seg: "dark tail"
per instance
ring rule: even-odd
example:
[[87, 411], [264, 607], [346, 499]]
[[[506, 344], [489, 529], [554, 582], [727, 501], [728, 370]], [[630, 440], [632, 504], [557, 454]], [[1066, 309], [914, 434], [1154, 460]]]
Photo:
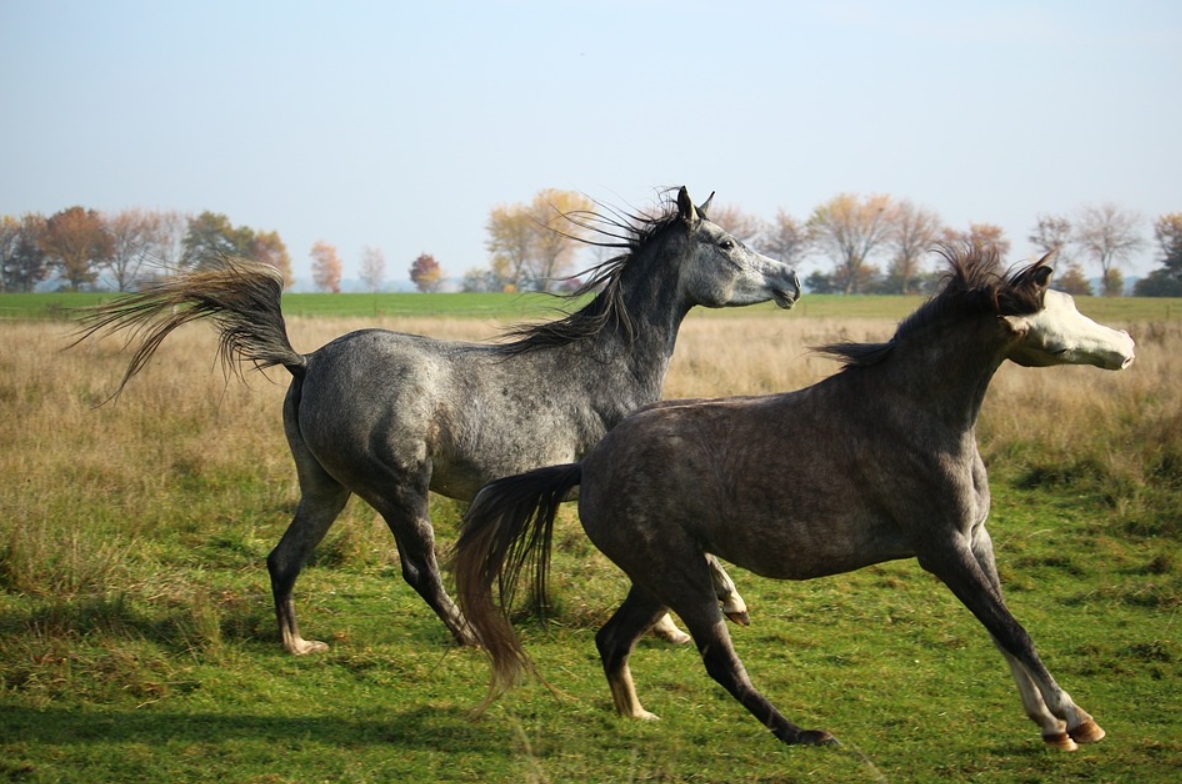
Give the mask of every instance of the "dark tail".
[[[558, 507], [581, 481], [581, 466], [577, 463], [537, 469], [523, 474], [494, 481], [480, 490], [464, 518], [461, 535], [455, 547], [452, 561], [457, 587], [457, 601], [473, 633], [492, 659], [492, 676], [489, 691], [479, 710], [483, 710], [498, 695], [517, 681], [523, 670], [534, 670], [513, 629], [508, 617], [520, 572], [532, 562], [534, 596], [544, 606], [553, 526]], [[498, 605], [493, 596], [494, 583], [500, 600]]]
[[288, 338], [280, 304], [283, 285], [282, 273], [270, 265], [239, 259], [226, 259], [217, 268], [178, 275], [148, 285], [141, 291], [86, 310], [80, 320], [81, 326], [75, 345], [92, 336], [129, 331], [128, 342], [138, 344], [128, 369], [115, 394], [119, 394], [133, 376], [143, 369], [167, 336], [183, 324], [210, 317], [220, 330], [219, 356], [226, 367], [238, 371], [237, 362], [247, 362], [259, 369], [283, 364], [296, 378], [302, 376], [306, 366], [306, 358], [293, 349]]

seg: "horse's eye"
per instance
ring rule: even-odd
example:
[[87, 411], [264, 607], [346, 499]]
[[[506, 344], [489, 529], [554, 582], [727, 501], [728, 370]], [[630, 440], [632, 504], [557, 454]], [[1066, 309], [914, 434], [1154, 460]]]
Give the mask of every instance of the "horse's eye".
[[725, 251], [729, 251], [735, 248], [735, 242], [731, 239], [727, 238], [722, 240], [719, 244], [719, 247]]

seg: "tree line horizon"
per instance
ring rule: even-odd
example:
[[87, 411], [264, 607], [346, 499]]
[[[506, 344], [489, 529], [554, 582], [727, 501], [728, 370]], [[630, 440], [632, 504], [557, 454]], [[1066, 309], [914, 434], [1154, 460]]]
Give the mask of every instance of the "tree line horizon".
[[[197, 215], [134, 208], [108, 214], [76, 205], [53, 214], [0, 215], [0, 292], [31, 291], [55, 274], [60, 290], [133, 290], [164, 275], [220, 263], [227, 257], [242, 257], [272, 265], [283, 273], [286, 289], [294, 285], [290, 254], [278, 232], [234, 225], [226, 215], [208, 210]], [[1012, 246], [1000, 225], [971, 222], [963, 230], [945, 224], [937, 212], [892, 195], [840, 193], [818, 205], [802, 220], [780, 209], [771, 221], [730, 205], [714, 205], [707, 216], [754, 250], [798, 267], [805, 259], [819, 259], [828, 266], [809, 274], [803, 284], [812, 293], [869, 294], [927, 294], [935, 288], [939, 274], [924, 264], [933, 247], [970, 243], [994, 249], [1003, 260]], [[589, 249], [593, 266], [620, 252], [610, 233], [613, 223], [629, 216], [603, 210], [587, 196], [573, 191], [542, 189], [528, 202], [496, 205], [486, 221], [488, 266], [470, 268], [450, 286], [465, 291], [573, 291], [581, 285], [575, 263], [581, 249]], [[1056, 252], [1055, 287], [1076, 295], [1120, 296], [1126, 292], [1122, 267], [1147, 244], [1143, 216], [1112, 203], [1081, 206], [1070, 214], [1039, 213], [1026, 238], [1040, 254]], [[1135, 283], [1134, 296], [1182, 296], [1182, 212], [1161, 215], [1151, 224], [1157, 267]], [[334, 244], [318, 239], [309, 251], [314, 288], [339, 293], [344, 265]], [[441, 263], [426, 251], [409, 262], [408, 275], [419, 291], [439, 291], [449, 280]], [[361, 255], [358, 278], [371, 291], [383, 290], [387, 262], [380, 247], [364, 246]], [[1093, 291], [1084, 264], [1098, 273], [1099, 291]]]

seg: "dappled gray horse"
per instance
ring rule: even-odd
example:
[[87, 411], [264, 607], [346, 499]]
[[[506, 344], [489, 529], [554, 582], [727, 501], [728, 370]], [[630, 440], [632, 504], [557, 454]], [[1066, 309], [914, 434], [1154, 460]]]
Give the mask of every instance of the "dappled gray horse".
[[[141, 340], [122, 384], [144, 366], [169, 332], [187, 322], [210, 316], [221, 331], [220, 355], [228, 366], [238, 359], [262, 367], [282, 365], [293, 375], [284, 406], [285, 431], [298, 472], [301, 496], [293, 521], [267, 560], [283, 645], [292, 654], [325, 650], [327, 644], [300, 636], [291, 593], [301, 569], [354, 492], [380, 512], [396, 539], [404, 578], [429, 604], [461, 644], [474, 639], [441, 583], [428, 511], [428, 491], [467, 501], [488, 481], [539, 466], [579, 459], [629, 412], [658, 399], [682, 320], [693, 306], [740, 306], [772, 300], [787, 309], [801, 294], [796, 276], [789, 266], [751, 251], [705, 216], [681, 187], [674, 205], [656, 218], [578, 214], [571, 219], [597, 229], [606, 238], [598, 244], [622, 249], [623, 254], [595, 268], [583, 291], [601, 290], [587, 306], [557, 321], [521, 328], [504, 344], [471, 344], [371, 329], [349, 333], [305, 356], [291, 347], [280, 308], [282, 278], [269, 266], [243, 262], [169, 279], [91, 312], [84, 335], [129, 329]], [[742, 601], [717, 562], [711, 564], [727, 614], [744, 619]], [[665, 636], [686, 638], [665, 618]]]
[[680, 615], [697, 644], [709, 674], [785, 743], [835, 743], [828, 732], [802, 729], [782, 716], [753, 686], [735, 652], [712, 589], [702, 554], [711, 553], [767, 577], [802, 580], [849, 571], [887, 560], [914, 557], [948, 586], [989, 631], [1013, 671], [1027, 715], [1039, 725], [1045, 742], [1064, 750], [1101, 739], [1105, 732], [1059, 687], [1041, 662], [1028, 635], [1005, 606], [986, 522], [990, 501], [986, 472], [975, 440], [975, 425], [990, 378], [1006, 358], [1023, 365], [1089, 364], [1110, 369], [1126, 368], [1134, 359], [1132, 339], [1079, 315], [1070, 296], [1047, 288], [1052, 272], [1045, 259], [1007, 276], [1000, 272], [995, 255], [976, 250], [946, 253], [952, 268], [941, 292], [902, 323], [893, 338], [884, 344], [836, 344], [821, 349], [845, 362], [844, 370], [809, 388], [774, 396], [661, 402], [627, 418], [578, 464], [551, 467], [496, 481], [481, 491], [467, 513], [454, 560], [459, 604], [493, 659], [492, 699], [530, 664], [505, 614], [520, 572], [532, 559], [536, 592], [543, 599], [548, 544], [558, 503], [578, 486], [581, 523], [593, 543], [632, 578], [628, 597], [595, 638], [617, 709], [626, 716], [652, 718], [637, 699], [627, 660], [640, 634], [669, 608]]

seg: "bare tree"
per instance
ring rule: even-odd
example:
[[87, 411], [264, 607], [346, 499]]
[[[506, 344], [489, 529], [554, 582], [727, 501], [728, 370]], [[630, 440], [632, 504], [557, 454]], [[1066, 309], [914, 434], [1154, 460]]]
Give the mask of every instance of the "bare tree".
[[765, 222], [758, 217], [744, 212], [740, 207], [729, 206], [711, 206], [708, 211], [708, 219], [721, 227], [740, 241], [749, 246], [762, 251], [766, 247], [765, 238], [768, 234], [768, 228]]
[[832, 255], [835, 267], [832, 279], [833, 285], [847, 295], [863, 289], [875, 272], [867, 263], [868, 259], [887, 242], [893, 223], [894, 203], [890, 196], [885, 194], [872, 195], [863, 199], [853, 194], [840, 194], [815, 208], [807, 223], [810, 235], [817, 248]]
[[1087, 205], [1079, 210], [1073, 241], [1083, 254], [1097, 263], [1101, 271], [1104, 296], [1115, 296], [1122, 294], [1123, 280], [1118, 267], [1143, 246], [1144, 240], [1140, 233], [1141, 216], [1135, 212], [1123, 210], [1111, 202], [1099, 206]]
[[157, 238], [158, 244], [153, 253], [152, 265], [166, 272], [176, 272], [182, 268], [184, 256], [184, 242], [192, 216], [175, 210], [157, 212], [158, 225]]
[[378, 292], [382, 289], [385, 275], [386, 264], [383, 251], [379, 248], [364, 246], [362, 252], [362, 259], [360, 271], [360, 277], [370, 291]]
[[775, 219], [768, 230], [763, 243], [762, 251], [793, 267], [797, 267], [800, 261], [811, 249], [811, 239], [806, 225], [797, 220], [781, 208], [777, 213]]
[[1049, 253], [1055, 252], [1054, 263], [1057, 273], [1052, 280], [1052, 287], [1073, 295], [1089, 296], [1093, 293], [1081, 267], [1070, 252], [1072, 229], [1071, 223], [1068, 217], [1045, 214], [1040, 214], [1034, 227], [1027, 238], [1039, 254], [1044, 256]]
[[112, 250], [110, 256], [103, 265], [109, 271], [118, 292], [130, 291], [141, 278], [143, 269], [152, 263], [164, 241], [160, 214], [133, 207], [106, 218], [107, 229], [112, 239]]
[[892, 290], [902, 294], [913, 294], [921, 271], [922, 260], [938, 240], [942, 229], [942, 221], [938, 214], [931, 210], [919, 207], [908, 200], [901, 200], [895, 204], [886, 245], [893, 251], [889, 276]]

